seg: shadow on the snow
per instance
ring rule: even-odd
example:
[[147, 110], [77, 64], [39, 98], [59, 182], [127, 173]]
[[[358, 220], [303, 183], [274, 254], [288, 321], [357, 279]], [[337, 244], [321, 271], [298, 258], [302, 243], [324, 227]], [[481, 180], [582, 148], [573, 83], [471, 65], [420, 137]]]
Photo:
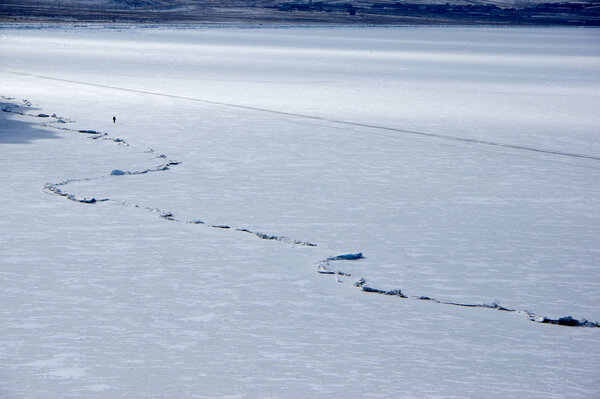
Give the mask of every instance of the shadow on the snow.
[[[35, 124], [28, 122], [18, 120], [12, 117], [15, 114], [22, 114], [18, 109], [19, 106], [9, 102], [0, 101], [0, 144], [28, 144], [35, 140], [44, 139], [51, 139], [59, 137], [57, 133], [47, 130], [39, 129]], [[28, 112], [34, 110], [33, 108], [27, 108]]]

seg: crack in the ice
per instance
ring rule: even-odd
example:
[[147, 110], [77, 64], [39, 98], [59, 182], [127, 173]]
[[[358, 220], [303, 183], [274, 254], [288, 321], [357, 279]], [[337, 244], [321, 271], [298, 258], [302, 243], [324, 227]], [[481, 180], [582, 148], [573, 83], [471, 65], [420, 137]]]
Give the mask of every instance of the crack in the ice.
[[[34, 114], [17, 111], [14, 109], [21, 106], [14, 104], [12, 105], [7, 105], [1, 109], [3, 112], [12, 113], [24, 116], [36, 117], [41, 118], [52, 118], [55, 120], [54, 123], [72, 123], [72, 121], [66, 118], [57, 116], [56, 114], [49, 115], [44, 113]], [[31, 102], [26, 99], [22, 100], [23, 106], [27, 107], [31, 107]], [[11, 97], [1, 96], [2, 99], [10, 101], [14, 101], [16, 99]], [[45, 126], [47, 124], [41, 124]]]
[[318, 245], [307, 241], [303, 241], [297, 240], [284, 236], [269, 235], [264, 233], [253, 231], [244, 228], [242, 229], [237, 229], [237, 231], [245, 232], [256, 236], [262, 239], [267, 240], [271, 240], [280, 241], [292, 245], [299, 245], [312, 247], [316, 247]]
[[[585, 327], [600, 328], [600, 322], [593, 322], [586, 319], [576, 319], [571, 316], [562, 317], [555, 319], [538, 315], [527, 310], [520, 310], [508, 308], [494, 302], [477, 304], [457, 302], [453, 301], [436, 299], [428, 296], [408, 296], [403, 293], [401, 289], [395, 289], [389, 290], [373, 287], [367, 284], [367, 279], [361, 277], [353, 284], [364, 292], [390, 296], [395, 296], [404, 299], [409, 299], [425, 301], [430, 301], [435, 303], [462, 307], [475, 308], [485, 308], [525, 315], [531, 321], [544, 324], [552, 324], [573, 327]], [[321, 274], [326, 274], [351, 277], [352, 273], [347, 273], [340, 270], [332, 270], [330, 266], [332, 261], [344, 261], [364, 259], [364, 255], [361, 252], [357, 253], [351, 253], [334, 256], [321, 260], [318, 264], [317, 272]], [[338, 283], [340, 281], [338, 276]]]
[[[185, 222], [176, 218], [172, 212], [145, 206], [138, 204], [129, 204], [128, 202], [107, 198], [98, 199], [94, 197], [90, 198], [85, 197], [81, 198], [72, 193], [66, 191], [61, 188], [71, 183], [97, 180], [108, 177], [131, 175], [141, 175], [149, 173], [169, 170], [173, 166], [180, 165], [179, 161], [169, 160], [165, 154], [157, 154], [154, 149], [149, 149], [143, 152], [154, 155], [155, 158], [164, 159], [166, 162], [151, 168], [138, 171], [126, 171], [119, 169], [115, 169], [107, 176], [104, 175], [90, 178], [70, 179], [57, 183], [46, 183], [43, 187], [45, 192], [50, 194], [64, 197], [69, 200], [74, 202], [86, 204], [95, 204], [99, 202], [114, 202], [126, 206], [131, 206], [137, 208], [141, 208], [156, 214], [163, 219], [180, 223], [201, 224], [217, 229], [232, 229], [238, 231], [252, 234], [262, 239], [279, 241], [292, 245], [298, 245], [314, 247], [318, 245], [310, 242], [293, 239], [285, 236], [269, 235], [264, 233], [252, 231], [245, 228], [233, 228], [227, 225], [214, 224], [208, 224], [200, 220], [194, 220]], [[109, 133], [86, 129], [74, 129], [61, 126], [56, 126], [49, 123], [41, 123], [41, 125], [55, 129], [89, 135], [92, 140], [108, 140], [116, 143], [120, 145], [129, 146], [127, 142], [120, 138], [110, 137]], [[5, 106], [2, 111], [31, 117], [42, 118], [53, 118], [62, 123], [73, 123], [66, 118], [57, 117], [56, 114], [50, 115], [42, 113], [34, 114], [14, 110], [20, 106], [18, 104], [13, 106]], [[28, 107], [32, 105], [29, 101], [23, 99], [23, 104]], [[13, 98], [1, 97], [7, 100], [16, 100]]]
[[171, 166], [175, 166], [181, 163], [177, 161], [169, 161], [169, 162], [150, 168], [140, 171], [124, 171], [119, 169], [115, 169], [111, 172], [111, 176], [134, 175], [138, 175], [161, 171], [169, 170]]
[[[73, 194], [61, 190], [58, 186], [62, 185], [62, 183], [54, 184], [46, 183], [43, 187], [46, 192], [49, 193], [67, 198], [69, 200], [80, 203], [94, 204], [98, 202], [104, 202], [111, 200], [107, 198], [100, 199], [92, 198], [79, 198]], [[83, 179], [86, 180], [91, 180], [89, 179]]]
[[[486, 304], [470, 304], [437, 299], [427, 296], [407, 296], [399, 289], [387, 290], [369, 286], [365, 278], [361, 278], [353, 284], [365, 292], [398, 297], [404, 299], [409, 299], [434, 302], [440, 304], [474, 308], [486, 308], [526, 315], [529, 320], [539, 323], [576, 327], [587, 327], [600, 328], [600, 323], [589, 321], [585, 319], [578, 320], [570, 316], [563, 317], [556, 319], [536, 315], [532, 312], [506, 308], [496, 303]], [[172, 222], [202, 225], [218, 229], [233, 229], [227, 225], [212, 225], [200, 220], [183, 221], [176, 218], [172, 212], [136, 204], [132, 205], [126, 202], [108, 198], [99, 199], [93, 198], [78, 198], [74, 194], [64, 191], [60, 187], [76, 182], [99, 180], [108, 176], [99, 176], [99, 177], [76, 179], [69, 179], [55, 184], [47, 183], [43, 186], [45, 191], [51, 194], [61, 196], [78, 203], [92, 204], [109, 201], [137, 208], [141, 208], [156, 214], [161, 218]], [[339, 281], [339, 276], [352, 277], [352, 273], [347, 273], [340, 270], [331, 270], [331, 262], [357, 260], [365, 258], [361, 252], [359, 253], [350, 253], [329, 257], [320, 261], [317, 269], [317, 273], [336, 275]], [[138, 175], [169, 170], [171, 166], [180, 165], [178, 161], [169, 161], [166, 155], [160, 153], [156, 158], [166, 159], [168, 161], [155, 167], [139, 171], [125, 171], [118, 169], [114, 169], [109, 176]], [[236, 231], [252, 234], [262, 239], [279, 241], [292, 245], [300, 245], [312, 247], [317, 247], [314, 243], [292, 239], [285, 236], [270, 235], [243, 228], [235, 228]], [[125, 141], [119, 138], [109, 137], [108, 133], [82, 129], [71, 129], [52, 125], [47, 123], [41, 125], [57, 129], [91, 135], [90, 138], [96, 140], [109, 140], [121, 145], [130, 146]], [[68, 119], [42, 113], [35, 115], [17, 111], [12, 107], [4, 107], [2, 111], [26, 116], [44, 118], [54, 118], [59, 123], [73, 123]], [[22, 100], [24, 106], [30, 107], [32, 103], [27, 100]], [[157, 154], [152, 148], [144, 152], [151, 154]], [[14, 98], [1, 97], [7, 100], [14, 100]]]
[[331, 262], [341, 260], [356, 260], [365, 258], [361, 252], [352, 254], [352, 253], [335, 256], [327, 258], [319, 262], [317, 272], [321, 274], [335, 274], [343, 276], [351, 276], [351, 274], [343, 272], [338, 270], [334, 271], [329, 268]]

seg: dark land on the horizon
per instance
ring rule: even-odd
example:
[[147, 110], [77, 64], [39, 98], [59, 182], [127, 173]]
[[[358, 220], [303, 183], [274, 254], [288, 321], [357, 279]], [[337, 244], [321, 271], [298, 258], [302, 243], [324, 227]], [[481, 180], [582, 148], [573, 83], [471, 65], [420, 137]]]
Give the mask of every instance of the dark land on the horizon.
[[454, 1], [417, 0], [405, 2], [379, 0], [339, 1], [334, 0], [324, 1], [296, 0], [291, 1], [271, 0], [224, 0], [220, 1], [200, 0], [0, 0], [0, 21], [9, 22], [81, 22], [134, 23], [243, 24], [333, 24], [356, 25], [541, 25], [600, 26], [600, 1], [557, 2], [550, 0], [543, 2], [533, 0], [515, 1], [464, 0]]

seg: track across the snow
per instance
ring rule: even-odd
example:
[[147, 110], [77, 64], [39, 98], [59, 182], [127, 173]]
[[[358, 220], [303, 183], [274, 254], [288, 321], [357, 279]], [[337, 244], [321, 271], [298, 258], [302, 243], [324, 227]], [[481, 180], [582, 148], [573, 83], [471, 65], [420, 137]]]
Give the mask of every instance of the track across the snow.
[[114, 86], [74, 80], [36, 74], [4, 70], [0, 70], [0, 72], [16, 75], [32, 77], [49, 80], [122, 91], [183, 100], [240, 109], [319, 121], [343, 125], [360, 127], [409, 135], [414, 135], [433, 138], [495, 147], [499, 147], [566, 157], [585, 159], [600, 161], [600, 156], [576, 153], [505, 143], [466, 137], [462, 137], [442, 134], [401, 129], [392, 127], [329, 118], [312, 115], [244, 105], [210, 100], [198, 98], [124, 87]]

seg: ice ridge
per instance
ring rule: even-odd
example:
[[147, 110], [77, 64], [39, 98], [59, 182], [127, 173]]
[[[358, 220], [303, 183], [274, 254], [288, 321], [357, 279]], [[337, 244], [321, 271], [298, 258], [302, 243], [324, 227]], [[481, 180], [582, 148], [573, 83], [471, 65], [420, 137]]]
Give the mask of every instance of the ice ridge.
[[[280, 235], [271, 235], [242, 228], [233, 228], [229, 225], [217, 224], [208, 224], [200, 220], [183, 221], [176, 218], [172, 212], [137, 204], [132, 204], [117, 199], [105, 198], [100, 199], [94, 198], [81, 198], [72, 193], [66, 191], [61, 188], [71, 183], [97, 180], [108, 177], [116, 177], [130, 175], [141, 175], [153, 172], [168, 171], [172, 166], [181, 165], [180, 161], [169, 160], [165, 154], [159, 154], [153, 149], [149, 149], [143, 152], [153, 155], [157, 158], [167, 161], [154, 167], [136, 171], [126, 171], [119, 169], [113, 169], [109, 175], [78, 179], [70, 179], [57, 183], [47, 183], [42, 187], [46, 193], [64, 197], [71, 201], [86, 204], [95, 204], [99, 202], [114, 202], [124, 206], [130, 206], [143, 209], [156, 214], [163, 219], [180, 223], [201, 224], [217, 229], [229, 229], [252, 234], [262, 239], [279, 241], [292, 245], [299, 245], [313, 247], [318, 245], [311, 242], [299, 240]], [[121, 138], [111, 137], [108, 133], [89, 129], [74, 129], [62, 126], [56, 126], [54, 123], [70, 123], [74, 122], [66, 118], [41, 113], [35, 114], [16, 110], [22, 106], [16, 104], [11, 106], [5, 106], [1, 111], [37, 118], [54, 118], [53, 123], [42, 123], [41, 125], [55, 129], [77, 133], [90, 135], [89, 138], [93, 140], [107, 140], [125, 146], [130, 146], [127, 142]], [[23, 106], [30, 107], [32, 103], [27, 100], [22, 100]], [[2, 96], [5, 100], [14, 101], [15, 99]]]
[[[355, 287], [359, 288], [364, 292], [397, 297], [404, 299], [410, 299], [424, 301], [430, 301], [435, 303], [456, 306], [472, 308], [485, 308], [525, 315], [531, 321], [544, 324], [550, 324], [573, 327], [585, 327], [600, 328], [600, 322], [593, 322], [586, 319], [577, 319], [570, 316], [561, 317], [556, 319], [538, 315], [527, 310], [520, 310], [508, 308], [496, 303], [464, 303], [453, 301], [437, 299], [429, 296], [408, 296], [403, 293], [401, 289], [396, 289], [388, 290], [374, 287], [369, 285], [366, 279], [361, 277], [354, 284]], [[329, 257], [319, 262], [317, 272], [321, 274], [327, 274], [351, 277], [351, 274], [340, 270], [332, 270], [330, 267], [332, 261], [344, 261], [359, 260], [364, 258], [363, 254], [359, 252], [354, 254], [350, 253]]]
[[[43, 187], [47, 193], [64, 197], [74, 202], [89, 204], [111, 201], [126, 206], [141, 208], [156, 214], [161, 218], [173, 222], [203, 225], [213, 228], [224, 229], [230, 229], [254, 235], [262, 239], [279, 241], [292, 245], [302, 245], [312, 247], [318, 246], [311, 242], [292, 239], [285, 236], [271, 235], [242, 228], [233, 228], [228, 225], [212, 225], [200, 220], [183, 221], [176, 218], [172, 212], [137, 204], [132, 205], [126, 202], [108, 198], [79, 198], [61, 188], [73, 182], [97, 180], [108, 176], [99, 176], [90, 178], [76, 179], [70, 179], [57, 183], [46, 183]], [[522, 311], [504, 307], [496, 303], [471, 304], [437, 299], [427, 296], [407, 296], [399, 289], [388, 290], [370, 286], [365, 278], [361, 278], [353, 284], [364, 292], [397, 297], [404, 299], [409, 299], [434, 302], [440, 304], [474, 308], [486, 308], [526, 315], [529, 320], [539, 323], [575, 327], [585, 327], [600, 328], [600, 322], [592, 322], [585, 319], [580, 320], [569, 316], [561, 317], [556, 319], [537, 315], [527, 310]], [[110, 137], [108, 133], [84, 129], [71, 129], [56, 125], [56, 123], [73, 123], [70, 119], [46, 114], [31, 114], [16, 110], [20, 105], [5, 106], [1, 111], [32, 117], [53, 119], [52, 123], [42, 123], [41, 125], [61, 130], [90, 135], [90, 139], [97, 140], [108, 140], [124, 146], [130, 146], [124, 139]], [[329, 257], [318, 262], [317, 273], [351, 277], [351, 274], [340, 270], [334, 270], [330, 267], [332, 262], [345, 261], [353, 261], [365, 258], [361, 251], [357, 253], [348, 253]], [[171, 166], [180, 165], [178, 161], [169, 161], [166, 155], [160, 154], [154, 156], [168, 161], [152, 168], [137, 171], [125, 171], [115, 168], [108, 177], [113, 177], [129, 175], [138, 175], [169, 170]], [[23, 106], [30, 107], [32, 103], [27, 100], [22, 100]], [[157, 154], [152, 148], [144, 152], [151, 154]], [[11, 101], [16, 99], [1, 96], [5, 99]], [[572, 154], [562, 154], [558, 155], [574, 155]]]

